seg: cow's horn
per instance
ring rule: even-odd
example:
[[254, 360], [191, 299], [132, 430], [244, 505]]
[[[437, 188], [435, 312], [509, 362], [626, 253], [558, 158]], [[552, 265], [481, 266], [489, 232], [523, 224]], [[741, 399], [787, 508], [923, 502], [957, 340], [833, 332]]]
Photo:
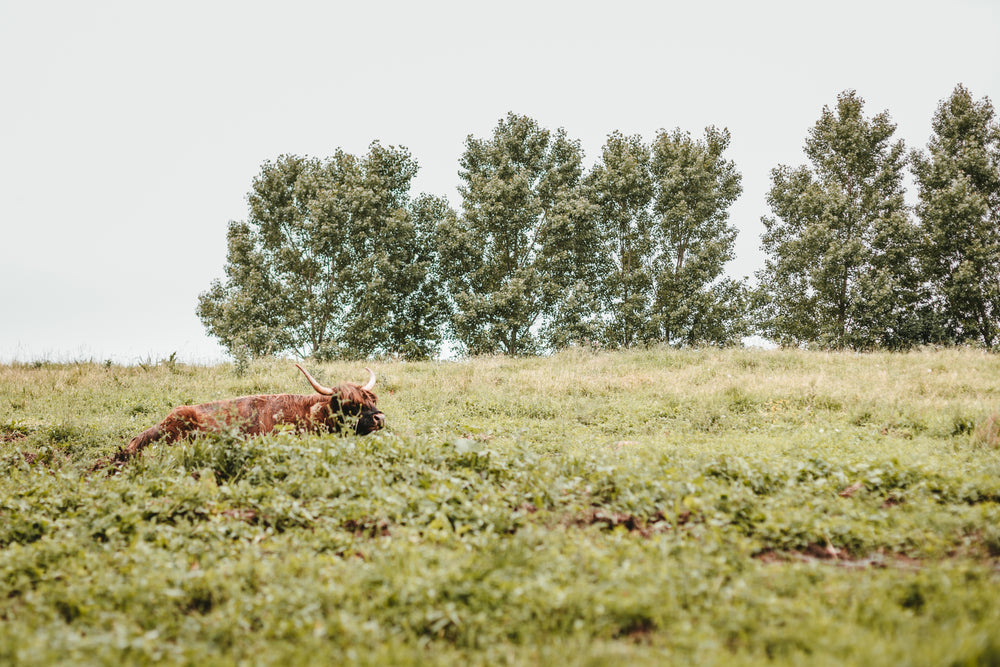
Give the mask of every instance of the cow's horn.
[[332, 389], [321, 385], [301, 366], [298, 364], [294, 364], [305, 376], [315, 391], [321, 394], [329, 396], [336, 392]]
[[369, 368], [365, 366], [365, 370], [369, 372], [369, 381], [364, 385], [363, 389], [370, 391], [375, 385], [376, 381], [376, 377], [373, 371]]

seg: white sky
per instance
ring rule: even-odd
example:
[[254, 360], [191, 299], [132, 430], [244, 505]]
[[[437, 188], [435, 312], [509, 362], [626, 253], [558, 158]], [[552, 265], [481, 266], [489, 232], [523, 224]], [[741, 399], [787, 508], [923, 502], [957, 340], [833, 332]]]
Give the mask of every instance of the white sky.
[[407, 147], [422, 167], [413, 191], [445, 195], [458, 210], [458, 162], [466, 135], [487, 136], [508, 111], [529, 115], [551, 130], [561, 126], [581, 142], [592, 165], [608, 133], [616, 129], [651, 139], [658, 129], [679, 127], [699, 136], [710, 123], [731, 129], [730, 155], [743, 175], [744, 194], [730, 212], [740, 231], [732, 275], [750, 275], [763, 264], [759, 246], [770, 169], [779, 164], [802, 164], [805, 134], [842, 90], [853, 88], [865, 99], [867, 116], [888, 109], [909, 147], [925, 147], [935, 107], [960, 83], [1000, 105], [1000, 0], [882, 1], [523, 2], [142, 2], [1, 0], [0, 5], [0, 361], [107, 359], [129, 363], [176, 354], [184, 362], [211, 363], [225, 357], [194, 314], [198, 295], [223, 274], [227, 222], [246, 218], [246, 194], [263, 161], [288, 153], [327, 157], [338, 147], [361, 154], [372, 140]]

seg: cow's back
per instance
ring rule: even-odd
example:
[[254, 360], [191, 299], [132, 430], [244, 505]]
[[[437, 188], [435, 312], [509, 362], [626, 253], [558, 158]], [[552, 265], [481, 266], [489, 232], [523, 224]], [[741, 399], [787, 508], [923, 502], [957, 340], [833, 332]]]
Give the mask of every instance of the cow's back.
[[200, 430], [211, 430], [235, 426], [250, 436], [269, 432], [279, 425], [288, 424], [304, 428], [310, 428], [309, 411], [313, 404], [323, 397], [291, 394], [269, 394], [267, 395], [253, 395], [211, 402], [193, 406], [181, 406], [175, 409], [178, 417], [185, 418], [200, 425]]

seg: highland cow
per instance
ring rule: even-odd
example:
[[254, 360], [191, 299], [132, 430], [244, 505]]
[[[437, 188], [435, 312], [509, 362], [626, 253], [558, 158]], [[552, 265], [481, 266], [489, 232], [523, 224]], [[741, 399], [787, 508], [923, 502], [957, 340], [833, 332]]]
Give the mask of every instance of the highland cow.
[[212, 431], [232, 427], [247, 435], [252, 436], [270, 432], [280, 425], [288, 425], [301, 430], [313, 432], [321, 431], [340, 432], [345, 426], [362, 436], [383, 428], [386, 416], [377, 408], [377, 396], [371, 391], [376, 381], [375, 375], [368, 367], [369, 381], [363, 386], [348, 382], [332, 388], [321, 385], [300, 365], [296, 365], [317, 393], [310, 395], [278, 394], [248, 396], [174, 408], [163, 421], [137, 435], [110, 460], [114, 463], [122, 463], [139, 455], [146, 446], [157, 441], [172, 442], [197, 432]]

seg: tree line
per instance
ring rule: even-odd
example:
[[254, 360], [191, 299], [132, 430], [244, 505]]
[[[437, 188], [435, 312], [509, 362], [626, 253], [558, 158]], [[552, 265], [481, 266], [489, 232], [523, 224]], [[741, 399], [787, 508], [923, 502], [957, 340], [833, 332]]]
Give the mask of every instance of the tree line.
[[[926, 150], [906, 150], [887, 111], [869, 118], [856, 91], [841, 92], [833, 109], [826, 106], [804, 142], [808, 164], [773, 168], [761, 246], [767, 260], [753, 283], [724, 275], [737, 235], [728, 210], [742, 192], [741, 175], [725, 154], [731, 138], [727, 130], [708, 126], [700, 137], [680, 130], [660, 130], [650, 143], [637, 135], [609, 134], [596, 163], [587, 170], [580, 142], [522, 115], [507, 113], [489, 137], [468, 136], [460, 160], [460, 212], [439, 196], [409, 193], [418, 165], [407, 149], [373, 142], [364, 156], [338, 151], [326, 159], [286, 155], [264, 163], [248, 194], [249, 218], [229, 223], [225, 281], [215, 280], [199, 298], [197, 312], [205, 327], [234, 357], [286, 353], [325, 359], [389, 355], [418, 360], [436, 355], [447, 340], [466, 354], [536, 354], [578, 345], [620, 348], [659, 343], [677, 346], [732, 345], [755, 333], [782, 345], [843, 349], [903, 349], [923, 344], [999, 346], [1000, 337], [1000, 128], [991, 102], [959, 85], [936, 109]], [[916, 184], [918, 204], [911, 209], [903, 199], [908, 168]]]

